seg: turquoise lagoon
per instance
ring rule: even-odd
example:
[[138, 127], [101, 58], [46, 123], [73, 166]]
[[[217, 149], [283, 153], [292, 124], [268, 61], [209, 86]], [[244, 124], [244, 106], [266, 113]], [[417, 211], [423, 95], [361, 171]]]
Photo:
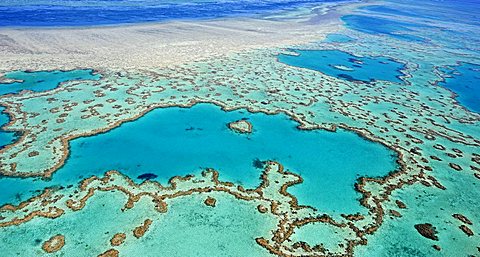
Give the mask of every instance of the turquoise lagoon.
[[279, 61], [289, 65], [319, 71], [327, 75], [332, 76], [346, 80], [353, 81], [371, 82], [377, 80], [382, 80], [401, 83], [400, 75], [404, 75], [400, 71], [404, 68], [404, 64], [395, 61], [386, 57], [360, 57], [338, 50], [292, 50], [298, 55], [285, 54], [281, 54], [277, 57]]
[[[245, 256], [245, 252], [250, 256], [274, 256], [254, 242], [255, 237], [268, 236], [270, 229], [276, 226], [276, 220], [272, 216], [259, 213], [256, 209], [255, 203], [240, 201], [225, 193], [212, 193], [208, 195], [218, 200], [215, 208], [206, 206], [203, 202], [207, 195], [199, 194], [168, 200], [169, 211], [165, 213], [160, 213], [156, 211], [150, 199], [143, 198], [135, 204], [135, 208], [124, 212], [121, 208], [126, 200], [125, 195], [118, 192], [97, 192], [80, 212], [69, 212], [56, 219], [46, 219], [40, 218], [15, 226], [0, 228], [0, 251], [7, 256], [49, 256], [41, 251], [42, 242], [52, 235], [61, 234], [65, 236], [66, 243], [62, 250], [50, 256], [66, 256], [73, 257], [95, 256], [110, 248], [109, 241], [115, 233], [127, 233], [127, 238], [124, 244], [116, 248], [123, 254], [119, 256], [170, 256], [174, 257], [193, 256]], [[131, 231], [137, 226], [143, 223], [146, 216], [154, 220], [147, 234], [139, 239], [134, 238]]]
[[[75, 139], [70, 142], [70, 155], [64, 166], [54, 174], [51, 181], [34, 181], [30, 179], [6, 178], [0, 179], [0, 187], [10, 189], [0, 197], [1, 203], [23, 200], [47, 186], [65, 186], [78, 183], [80, 179], [94, 175], [101, 175], [109, 170], [117, 170], [140, 182], [139, 176], [146, 174], [165, 184], [171, 177], [179, 175], [197, 174], [206, 168], [214, 168], [220, 172], [220, 179], [233, 182], [249, 188], [256, 187], [260, 182], [259, 176], [262, 171], [256, 160], [276, 160], [305, 179], [304, 183], [290, 188], [289, 192], [298, 197], [300, 204], [311, 205], [319, 210], [334, 213], [355, 213], [363, 210], [357, 200], [361, 195], [354, 190], [356, 179], [362, 176], [383, 176], [396, 169], [396, 165], [394, 153], [382, 145], [368, 141], [354, 133], [341, 130], [330, 132], [322, 130], [306, 131], [299, 130], [296, 123], [283, 114], [271, 115], [260, 113], [253, 114], [243, 110], [227, 112], [212, 104], [200, 104], [190, 108], [173, 107], [154, 110], [137, 120], [123, 124], [119, 127], [103, 134]], [[245, 118], [253, 124], [254, 132], [250, 135], [237, 134], [227, 127], [227, 123]]]

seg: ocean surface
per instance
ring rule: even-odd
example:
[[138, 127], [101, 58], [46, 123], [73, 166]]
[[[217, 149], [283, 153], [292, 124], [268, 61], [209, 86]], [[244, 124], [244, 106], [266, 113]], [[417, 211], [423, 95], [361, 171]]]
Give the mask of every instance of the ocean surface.
[[197, 0], [192, 1], [182, 0], [159, 1], [149, 0], [120, 0], [112, 1], [106, 0], [100, 1], [78, 0], [62, 1], [56, 0], [50, 1], [42, 0], [26, 1], [18, 0], [8, 1], [2, 0], [0, 4], [0, 26], [18, 27], [33, 26], [49, 27], [54, 26], [85, 26], [108, 25], [151, 22], [171, 20], [185, 20], [208, 19], [236, 16], [252, 17], [258, 15], [266, 15], [294, 9], [303, 6], [315, 4], [322, 2], [334, 2], [339, 0], [245, 0], [235, 1], [229, 0], [219, 1]]
[[428, 25], [421, 25], [414, 23], [410, 23], [394, 20], [377, 17], [366, 16], [362, 15], [348, 15], [341, 18], [346, 23], [349, 28], [357, 30], [362, 32], [380, 35], [389, 35], [395, 38], [404, 40], [409, 41], [417, 41], [419, 42], [426, 41], [426, 39], [419, 36], [403, 33], [406, 32], [412, 31], [412, 28], [419, 27], [425, 27]]
[[[376, 80], [383, 80], [400, 83], [402, 82], [400, 78], [402, 74], [400, 71], [404, 68], [404, 65], [386, 57], [360, 57], [338, 50], [292, 50], [299, 55], [283, 54], [279, 55], [278, 60], [289, 65], [320, 71], [328, 75], [350, 81], [372, 82]], [[351, 42], [342, 37], [340, 42]]]
[[470, 110], [474, 112], [480, 113], [480, 65], [465, 63], [458, 66], [441, 69], [447, 75], [446, 80], [439, 83], [440, 86], [443, 86], [451, 90], [455, 95], [457, 100], [463, 105]]

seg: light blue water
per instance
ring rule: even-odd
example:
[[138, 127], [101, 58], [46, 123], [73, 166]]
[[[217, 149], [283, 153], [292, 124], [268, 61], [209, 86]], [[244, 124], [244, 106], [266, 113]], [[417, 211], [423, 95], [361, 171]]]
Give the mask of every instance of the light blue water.
[[81, 70], [62, 71], [58, 70], [50, 71], [40, 71], [34, 72], [16, 71], [5, 74], [5, 78], [20, 80], [23, 82], [5, 83], [0, 83], [0, 95], [18, 93], [23, 90], [27, 90], [39, 92], [51, 90], [57, 87], [60, 83], [75, 80], [98, 80], [101, 76], [97, 74], [93, 74], [93, 70], [87, 69]]
[[[115, 169], [133, 178], [146, 173], [152, 173], [158, 176], [157, 180], [165, 184], [172, 176], [191, 174], [198, 174], [204, 168], [210, 167], [220, 171], [220, 179], [230, 181], [252, 188], [260, 183], [259, 176], [262, 170], [253, 166], [254, 159], [267, 160], [277, 160], [293, 171], [305, 177], [305, 183], [293, 187], [290, 191], [298, 196], [301, 204], [308, 204], [325, 211], [340, 212], [356, 212], [362, 210], [357, 200], [360, 196], [354, 189], [355, 180], [361, 176], [383, 176], [396, 168], [395, 159], [392, 152], [381, 145], [367, 141], [353, 133], [340, 130], [336, 133], [324, 131], [301, 131], [296, 128], [297, 124], [285, 115], [252, 114], [244, 111], [223, 112], [218, 106], [201, 104], [188, 109], [180, 108], [170, 108], [154, 110], [138, 120], [124, 124], [109, 132], [95, 136], [76, 139], [71, 142], [71, 154], [66, 163], [53, 177], [52, 181], [38, 181], [34, 183], [29, 179], [18, 179], [6, 178], [0, 179], [0, 188], [8, 188], [4, 194], [0, 196], [0, 202], [16, 201], [31, 196], [31, 190], [40, 189], [46, 186], [76, 184], [80, 178], [95, 175], [100, 175], [109, 170]], [[228, 123], [242, 118], [248, 119], [254, 125], [254, 132], [249, 136], [237, 134], [227, 128]]]
[[[289, 65], [319, 71], [325, 74], [350, 81], [358, 81], [369, 82], [377, 80], [383, 80], [401, 83], [400, 76], [403, 74], [399, 71], [404, 68], [404, 65], [386, 57], [358, 57], [342, 51], [336, 50], [293, 50], [299, 55], [291, 55], [281, 54], [277, 57], [279, 61]], [[344, 66], [347, 69], [343, 69], [338, 66]]]
[[467, 63], [462, 64], [451, 69], [442, 69], [442, 73], [443, 72], [451, 77], [446, 78], [444, 82], [440, 82], [439, 85], [447, 88], [454, 92], [457, 95], [456, 98], [460, 103], [468, 109], [474, 112], [480, 113], [480, 65], [473, 64]]

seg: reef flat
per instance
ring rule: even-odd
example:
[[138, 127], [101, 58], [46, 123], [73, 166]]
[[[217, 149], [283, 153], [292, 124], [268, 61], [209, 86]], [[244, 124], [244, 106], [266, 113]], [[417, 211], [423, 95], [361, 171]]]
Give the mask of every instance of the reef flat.
[[[0, 71], [23, 70], [71, 70], [81, 68], [100, 70], [124, 69], [152, 69], [205, 59], [219, 57], [242, 51], [268, 47], [275, 47], [308, 42], [323, 39], [327, 34], [335, 31], [342, 26], [338, 16], [354, 7], [335, 2], [318, 3], [313, 13], [310, 8], [298, 11], [294, 16], [289, 17], [285, 14], [280, 13], [270, 18], [241, 17], [237, 18], [222, 17], [204, 20], [173, 20], [168, 22], [124, 25], [114, 25], [102, 27], [62, 27], [55, 29], [40, 27], [0, 27], [1, 56]], [[306, 22], [311, 17], [316, 17], [314, 23]]]
[[[239, 48], [196, 59], [178, 57], [177, 64], [153, 61], [134, 69], [127, 69], [115, 58], [108, 64], [80, 62], [85, 69], [93, 69], [98, 78], [87, 80], [72, 79], [46, 91], [22, 91], [0, 97], [0, 102], [11, 119], [3, 130], [19, 133], [16, 141], [0, 150], [1, 190], [9, 191], [8, 185], [41, 184], [34, 192], [15, 192], [4, 198], [0, 210], [0, 233], [2, 252], [29, 256], [49, 251], [70, 256], [80, 255], [79, 249], [91, 255], [115, 255], [244, 256], [246, 251], [252, 256], [480, 256], [479, 184], [480, 180], [480, 115], [475, 110], [475, 95], [469, 88], [478, 89], [477, 67], [480, 63], [478, 24], [471, 21], [470, 10], [479, 7], [468, 2], [425, 3], [387, 2], [345, 5], [329, 16], [337, 25], [327, 27], [321, 36], [290, 28], [307, 28], [326, 17], [308, 16], [283, 22], [295, 24], [279, 31], [290, 37], [298, 32], [311, 42], [278, 41]], [[245, 142], [246, 148], [271, 142], [272, 149], [285, 148], [285, 154], [271, 150], [272, 156], [245, 155], [247, 167], [228, 172], [233, 162], [226, 162], [224, 151], [233, 153], [240, 148], [227, 146], [200, 171], [185, 170], [183, 174], [173, 171], [133, 166], [123, 171], [114, 160], [107, 167], [91, 165], [77, 157], [83, 146], [88, 153], [88, 140], [107, 140], [121, 130], [142, 122], [155, 114], [179, 109], [194, 112], [203, 108], [213, 108], [195, 117], [219, 129], [210, 134]], [[155, 157], [166, 163], [187, 158], [194, 163], [200, 146], [187, 144], [174, 148], [172, 141], [163, 141], [168, 149]], [[2, 83], [19, 83], [7, 75], [23, 59], [28, 67], [43, 67], [28, 53], [22, 57], [11, 52], [10, 58], [0, 60], [3, 73]], [[304, 154], [298, 149], [314, 149], [295, 135], [321, 132], [329, 134], [322, 149], [328, 158]], [[234, 134], [226, 125], [247, 115], [254, 133]], [[184, 126], [196, 120], [187, 116], [181, 126], [199, 139], [207, 126]], [[297, 126], [291, 135], [273, 120], [288, 116]], [[335, 191], [335, 187], [320, 184], [326, 178], [342, 181], [350, 190]], [[346, 152], [361, 138], [372, 147], [359, 152]], [[65, 172], [76, 158], [89, 172]], [[227, 112], [217, 127], [212, 116], [219, 108]], [[166, 129], [172, 121], [183, 119], [177, 112], [165, 118]], [[142, 140], [125, 140], [118, 145], [133, 146]], [[62, 68], [60, 58], [43, 64]], [[359, 208], [344, 208], [342, 196]], [[150, 124], [146, 129], [166, 135], [165, 131]], [[166, 155], [169, 149], [184, 149], [180, 154]], [[311, 158], [336, 168], [331, 172]], [[62, 179], [72, 173], [68, 184], [56, 183]], [[372, 173], [368, 169], [383, 162], [380, 169]], [[213, 138], [199, 140], [213, 146]], [[291, 154], [293, 161], [288, 159], [288, 149], [300, 154]], [[367, 163], [362, 166], [353, 161], [362, 159]], [[204, 234], [212, 235], [207, 245]], [[99, 225], [94, 227], [86, 225], [93, 221]]]
[[243, 134], [249, 134], [253, 132], [253, 125], [248, 121], [243, 119], [241, 120], [240, 120], [228, 123], [228, 127], [233, 131]]
[[[290, 189], [303, 205], [310, 205], [318, 209], [329, 210], [335, 213], [365, 211], [358, 203], [359, 194], [354, 190], [354, 183], [359, 176], [382, 176], [397, 169], [394, 153], [384, 146], [367, 141], [352, 132], [340, 130], [335, 133], [326, 131], [309, 130], [305, 131], [296, 129], [297, 123], [288, 119], [286, 115], [268, 115], [261, 113], [252, 114], [244, 110], [225, 112], [215, 105], [199, 104], [189, 108], [160, 108], [152, 111], [135, 121], [123, 124], [107, 133], [75, 139], [69, 142], [70, 153], [63, 166], [57, 170], [47, 181], [37, 181], [33, 178], [26, 179], [6, 178], [0, 180], [0, 186], [10, 189], [0, 196], [0, 202], [18, 203], [35, 195], [45, 187], [56, 187], [76, 184], [80, 179], [92, 176], [101, 176], [107, 170], [117, 170], [138, 183], [148, 179], [164, 183], [174, 176], [198, 175], [207, 167], [217, 169], [220, 179], [234, 182], [246, 188], [256, 188], [260, 182], [259, 171], [264, 168], [263, 161], [274, 160], [282, 163], [290, 169], [300, 171], [305, 182]], [[256, 128], [254, 133], [243, 135], [230, 130], [227, 126], [233, 120], [245, 119]], [[348, 165], [338, 161], [349, 157]], [[322, 170], [322, 176], [318, 175], [318, 169]]]

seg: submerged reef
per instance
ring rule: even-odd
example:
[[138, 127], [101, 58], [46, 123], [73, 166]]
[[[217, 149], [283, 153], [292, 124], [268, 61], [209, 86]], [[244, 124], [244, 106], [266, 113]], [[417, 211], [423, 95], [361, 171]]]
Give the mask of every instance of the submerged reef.
[[58, 235], [54, 236], [48, 240], [43, 243], [42, 248], [45, 252], [50, 253], [56, 252], [63, 248], [63, 247], [65, 244], [65, 237], [62, 235]]
[[[47, 190], [41, 195], [15, 206], [11, 205], [5, 205], [0, 209], [2, 217], [0, 227], [15, 229], [27, 225], [32, 222], [35, 217], [46, 217], [60, 221], [76, 212], [81, 212], [102, 192], [106, 194], [113, 194], [117, 192], [124, 194], [122, 212], [128, 212], [137, 208], [153, 208], [157, 212], [148, 212], [147, 218], [132, 230], [134, 238], [128, 237], [128, 231], [117, 232], [111, 239], [105, 238], [114, 247], [118, 247], [129, 241], [139, 239], [148, 234], [153, 229], [157, 231], [160, 227], [152, 228], [156, 222], [160, 222], [169, 211], [170, 206], [177, 199], [203, 194], [209, 195], [205, 202], [207, 206], [214, 207], [224, 201], [224, 194], [230, 195], [240, 201], [247, 201], [252, 210], [264, 215], [269, 215], [276, 226], [269, 229], [274, 233], [268, 233], [255, 239], [258, 244], [273, 253], [283, 255], [289, 252], [315, 253], [325, 253], [329, 251], [319, 246], [311, 248], [299, 249], [289, 240], [295, 229], [306, 224], [321, 223], [349, 231], [350, 238], [345, 241], [342, 248], [346, 254], [352, 251], [354, 246], [364, 241], [364, 230], [343, 222], [336, 221], [327, 215], [318, 213], [308, 207], [297, 205], [296, 198], [286, 192], [287, 188], [302, 182], [301, 178], [294, 174], [284, 170], [283, 166], [275, 162], [268, 162], [261, 176], [262, 182], [256, 189], [246, 189], [229, 182], [222, 182], [218, 180], [218, 172], [213, 170], [207, 170], [198, 178], [193, 176], [172, 178], [168, 186], [163, 186], [156, 182], [147, 181], [140, 184], [136, 184], [128, 178], [115, 171], [107, 172], [104, 177], [93, 177], [83, 180], [78, 187], [66, 188], [59, 190]], [[48, 241], [49, 249], [56, 251], [64, 245], [59, 243], [64, 241], [63, 236], [56, 236]], [[47, 222], [45, 229], [63, 231], [69, 227], [49, 227]], [[24, 235], [17, 234], [7, 240], [17, 240]], [[128, 247], [136, 247], [130, 243]], [[149, 199], [145, 203], [144, 198]]]
[[[160, 69], [144, 70], [98, 70], [99, 80], [73, 80], [43, 92], [22, 91], [0, 97], [0, 103], [11, 120], [2, 127], [6, 131], [21, 133], [15, 142], [0, 149], [0, 175], [17, 179], [52, 179], [73, 153], [69, 147], [73, 139], [106, 133], [121, 125], [138, 119], [154, 109], [175, 107], [192, 108], [208, 102], [227, 111], [246, 110], [251, 113], [283, 114], [295, 121], [300, 132], [326, 130], [336, 133], [349, 131], [392, 150], [398, 168], [378, 177], [357, 176], [350, 185], [358, 194], [361, 211], [350, 213], [302, 204], [298, 187], [309, 184], [309, 174], [301, 169], [290, 169], [288, 161], [249, 159], [247, 164], [259, 172], [260, 184], [252, 188], [223, 178], [222, 171], [208, 168], [198, 175], [174, 176], [165, 186], [154, 177], [167, 171], [156, 170], [131, 177], [118, 171], [101, 170], [102, 175], [81, 178], [79, 185], [64, 185], [48, 188], [28, 199], [0, 206], [0, 251], [32, 255], [40, 249], [75, 257], [80, 246], [93, 255], [109, 256], [126, 255], [154, 255], [159, 248], [166, 254], [182, 256], [228, 253], [235, 256], [248, 251], [253, 256], [443, 256], [479, 255], [480, 145], [480, 115], [456, 94], [446, 84], [460, 80], [463, 64], [468, 63], [475, 67], [480, 61], [473, 25], [457, 26], [439, 21], [423, 27], [404, 17], [375, 28], [369, 25], [383, 22], [386, 8], [360, 9], [356, 15], [346, 17], [347, 27], [339, 32], [341, 38], [286, 48], [271, 48], [239, 53]], [[233, 131], [252, 134], [247, 137], [232, 135], [248, 141], [266, 131], [251, 133], [253, 125], [244, 119], [228, 124]], [[332, 63], [328, 56], [306, 54], [314, 52], [345, 56], [345, 61]], [[388, 72], [371, 73], [372, 68], [389, 67]], [[189, 125], [187, 129], [194, 136], [202, 130]], [[16, 84], [6, 75], [0, 81]], [[477, 81], [477, 76], [470, 75], [464, 80]], [[464, 42], [461, 48], [449, 38]], [[87, 226], [93, 220], [99, 225], [94, 228]], [[321, 169], [316, 178], [326, 179]], [[83, 232], [93, 236], [79, 239]], [[225, 121], [220, 128], [229, 132]], [[287, 62], [284, 57], [302, 62]], [[335, 161], [342, 163], [350, 161], [345, 158]], [[470, 67], [462, 73], [478, 70]], [[335, 191], [326, 191], [335, 198]], [[363, 21], [375, 16], [370, 23]], [[205, 233], [212, 237], [205, 241]], [[135, 177], [143, 181], [137, 184]]]
[[423, 236], [429, 239], [433, 240], [438, 241], [437, 232], [435, 227], [428, 223], [424, 223], [426, 224], [419, 224], [415, 225], [415, 229]]
[[[140, 73], [103, 71], [100, 81], [69, 82], [54, 90], [40, 93], [24, 92], [0, 100], [13, 120], [4, 128], [11, 131], [21, 131], [22, 135], [17, 142], [4, 148], [0, 159], [3, 175], [23, 177], [39, 176], [49, 178], [67, 159], [69, 140], [108, 131], [124, 122], [136, 119], [153, 109], [174, 106], [189, 107], [198, 103], [209, 102], [228, 110], [243, 108], [251, 112], [284, 113], [298, 122], [300, 129], [312, 130], [322, 128], [334, 131], [339, 128], [353, 131], [370, 140], [383, 144], [398, 154], [399, 170], [383, 178], [359, 178], [354, 188], [362, 194], [361, 204], [369, 211], [360, 215], [350, 214], [336, 220], [307, 208], [285, 210], [290, 216], [281, 216], [275, 236], [257, 238], [256, 243], [273, 254], [284, 255], [352, 254], [356, 246], [366, 244], [385, 221], [385, 212], [392, 210], [404, 220], [410, 209], [397, 209], [390, 205], [400, 196], [390, 196], [400, 188], [417, 183], [434, 190], [452, 192], [445, 195], [457, 194], [449, 177], [453, 172], [467, 181], [478, 180], [478, 148], [480, 144], [477, 135], [466, 127], [478, 122], [479, 116], [464, 109], [450, 97], [450, 92], [435, 85], [429, 86], [428, 90], [416, 87], [414, 83], [407, 85], [382, 81], [367, 83], [347, 81], [276, 62], [275, 57], [282, 49], [239, 54], [226, 59], [191, 64], [186, 66], [152, 72], [147, 75]], [[81, 210], [88, 199], [97, 190], [92, 187], [85, 196], [77, 196], [84, 200], [66, 199], [67, 193], [53, 193], [48, 190], [40, 196], [18, 206], [4, 206], [1, 212], [3, 226], [8, 228], [40, 217], [59, 219], [70, 210]], [[320, 222], [341, 230], [339, 244], [321, 244], [324, 240], [319, 237], [309, 243], [302, 240], [291, 242], [286, 240], [299, 229]], [[102, 188], [110, 191], [127, 182], [115, 173], [107, 173], [107, 180], [113, 179], [114, 184]], [[135, 194], [120, 190], [130, 197], [125, 207], [133, 205], [138, 195], [151, 195], [139, 192]], [[271, 206], [271, 202], [261, 200], [254, 208], [266, 214], [266, 206]], [[154, 200], [159, 211], [167, 211], [162, 201]], [[27, 214], [16, 210], [30, 202]], [[35, 200], [46, 203], [39, 209], [33, 209]], [[404, 73], [416, 72], [414, 67], [407, 64]], [[443, 246], [441, 231], [439, 235], [442, 253], [449, 250]], [[461, 212], [472, 216], [471, 210], [462, 208]], [[211, 69], [217, 70], [216, 74], [202, 72]], [[403, 200], [407, 205], [415, 206], [409, 199]], [[116, 233], [132, 234], [128, 231], [115, 231]], [[474, 199], [465, 197], [466, 203]], [[141, 185], [153, 185], [148, 181]], [[472, 202], [463, 206], [475, 206]], [[234, 196], [241, 196], [240, 190]], [[154, 199], [164, 199], [155, 195]], [[296, 219], [297, 215], [307, 215]]]

